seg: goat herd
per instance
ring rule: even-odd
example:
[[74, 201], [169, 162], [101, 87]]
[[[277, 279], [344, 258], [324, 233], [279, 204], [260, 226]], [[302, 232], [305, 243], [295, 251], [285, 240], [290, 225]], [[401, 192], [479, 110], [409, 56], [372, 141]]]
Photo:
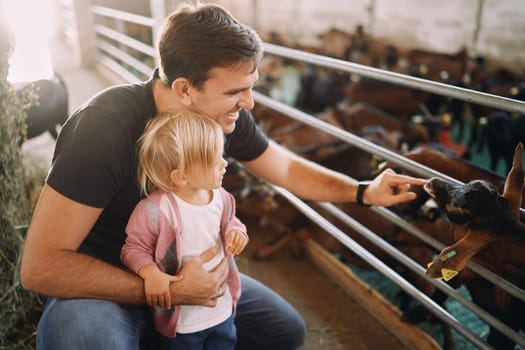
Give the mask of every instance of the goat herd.
[[[336, 126], [465, 183], [460, 185], [432, 178], [413, 202], [389, 208], [418, 228], [444, 244], [446, 248], [439, 252], [385, 218], [368, 209], [351, 204], [337, 206], [427, 269], [427, 277], [442, 279], [452, 287], [466, 286], [474, 303], [517, 332], [525, 329], [525, 302], [471, 271], [466, 264], [472, 259], [521, 289], [525, 288], [525, 228], [520, 220], [520, 208], [524, 207], [523, 192], [523, 146], [525, 131], [522, 116], [389, 84], [267, 55], [261, 67], [262, 83], [256, 89]], [[358, 28], [354, 34], [333, 30], [323, 36], [321, 48], [308, 48], [291, 45], [275, 34], [266, 39], [274, 43], [394, 71], [516, 99], [525, 100], [525, 78], [502, 68], [489, 72], [483, 59], [469, 57], [465, 49], [452, 56], [412, 49], [402, 54], [392, 45], [378, 46]], [[255, 256], [260, 259], [267, 258], [286, 243], [291, 243], [294, 254], [301, 255], [301, 238], [312, 238], [345, 261], [363, 267], [371, 268], [340, 243], [313, 224], [269, 187], [253, 178], [241, 168], [231, 165], [224, 186], [236, 194], [239, 214], [259, 219], [271, 229], [281, 233], [280, 239], [258, 249]], [[376, 156], [257, 103], [252, 115], [271, 138], [307, 158], [360, 180], [372, 178], [386, 166], [401, 172], [410, 173], [394, 164], [386, 164]], [[394, 268], [439, 304], [443, 305], [448, 297], [425, 278], [410, 271], [345, 225], [342, 230], [363, 246]], [[513, 349], [516, 343], [491, 325], [486, 341], [497, 349]], [[488, 145], [491, 159], [490, 170], [469, 162], [469, 156]], [[428, 318], [402, 302], [401, 308], [407, 321], [420, 322]], [[448, 329], [444, 334], [444, 348], [454, 348], [454, 341]], [[504, 159], [506, 177], [495, 172], [499, 159]], [[321, 212], [322, 208], [310, 203]], [[342, 225], [334, 219], [335, 226]]]

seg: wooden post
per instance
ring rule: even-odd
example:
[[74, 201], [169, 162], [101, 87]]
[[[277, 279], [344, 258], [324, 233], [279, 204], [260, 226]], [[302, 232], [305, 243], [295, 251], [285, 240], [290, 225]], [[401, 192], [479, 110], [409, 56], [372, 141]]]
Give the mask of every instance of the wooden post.
[[323, 248], [310, 238], [304, 241], [304, 247], [308, 258], [314, 264], [345, 291], [383, 325], [406, 346], [411, 349], [432, 350], [440, 350], [441, 348], [437, 342], [429, 335], [423, 331], [416, 325], [406, 323], [401, 320], [401, 313], [397, 307], [393, 305], [380, 294], [352, 273], [350, 269], [339, 261]]

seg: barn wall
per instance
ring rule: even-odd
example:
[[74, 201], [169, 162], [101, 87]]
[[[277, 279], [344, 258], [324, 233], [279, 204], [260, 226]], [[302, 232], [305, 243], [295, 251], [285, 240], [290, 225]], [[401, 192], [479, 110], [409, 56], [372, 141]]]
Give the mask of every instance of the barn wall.
[[460, 1], [448, 0], [439, 1], [431, 0], [398, 0], [394, 2], [387, 0], [377, 0], [373, 17], [373, 36], [386, 38], [399, 45], [409, 47], [416, 47], [451, 53], [458, 51], [464, 46], [471, 47], [472, 41], [472, 35], [476, 26], [476, 16], [479, 0], [464, 0]]
[[479, 34], [478, 46], [479, 51], [487, 55], [509, 60], [509, 62], [514, 62], [523, 73], [525, 65], [525, 0], [484, 0], [485, 5], [481, 17], [482, 23]]
[[295, 43], [306, 45], [318, 45], [317, 34], [334, 27], [352, 33], [357, 24], [361, 24], [372, 37], [383, 39], [402, 48], [419, 48], [455, 54], [462, 46], [467, 46], [469, 53], [484, 55], [489, 61], [493, 61], [522, 73], [525, 66], [525, 0], [371, 0], [213, 0], [224, 6], [243, 22], [252, 26], [262, 35], [272, 30], [284, 34]]

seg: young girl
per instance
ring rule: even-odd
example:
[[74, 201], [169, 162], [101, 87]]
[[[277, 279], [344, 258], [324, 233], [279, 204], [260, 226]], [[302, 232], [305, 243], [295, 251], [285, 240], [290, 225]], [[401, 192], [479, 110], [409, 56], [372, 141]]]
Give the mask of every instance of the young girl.
[[[241, 252], [248, 242], [245, 226], [235, 217], [235, 200], [221, 185], [227, 163], [222, 156], [224, 140], [221, 127], [213, 120], [189, 110], [167, 110], [150, 121], [138, 142], [138, 176], [139, 184], [146, 197], [137, 204], [126, 227], [127, 237], [121, 253], [123, 263], [143, 278], [147, 300], [153, 311], [155, 326], [162, 336], [162, 349], [233, 349], [236, 342], [236, 333], [233, 318], [236, 303], [240, 296], [240, 281], [233, 257]], [[219, 290], [216, 306], [171, 305], [170, 282], [179, 280], [185, 276], [175, 276], [187, 259], [198, 256], [213, 246], [221, 247], [215, 257], [202, 266], [207, 270], [212, 270], [225, 256], [229, 261], [230, 266], [226, 285]]]

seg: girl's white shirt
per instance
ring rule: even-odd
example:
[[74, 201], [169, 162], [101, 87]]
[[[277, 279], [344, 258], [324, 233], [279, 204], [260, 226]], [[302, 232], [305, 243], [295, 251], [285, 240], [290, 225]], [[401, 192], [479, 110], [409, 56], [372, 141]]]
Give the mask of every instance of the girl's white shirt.
[[[187, 202], [173, 194], [179, 207], [183, 230], [181, 235], [180, 246], [183, 264], [189, 258], [199, 256], [205, 251], [217, 244], [220, 246], [218, 255], [202, 266], [205, 270], [210, 271], [224, 258], [224, 254], [222, 240], [220, 234], [221, 219], [223, 211], [223, 203], [218, 189], [214, 189], [212, 201], [205, 205], [195, 205]], [[214, 308], [209, 307], [192, 305], [182, 305], [180, 311], [177, 327], [177, 333], [191, 333], [203, 330], [219, 324], [223, 322], [231, 316], [233, 307], [231, 294], [227, 287], [224, 295], [217, 299], [217, 304]]]

